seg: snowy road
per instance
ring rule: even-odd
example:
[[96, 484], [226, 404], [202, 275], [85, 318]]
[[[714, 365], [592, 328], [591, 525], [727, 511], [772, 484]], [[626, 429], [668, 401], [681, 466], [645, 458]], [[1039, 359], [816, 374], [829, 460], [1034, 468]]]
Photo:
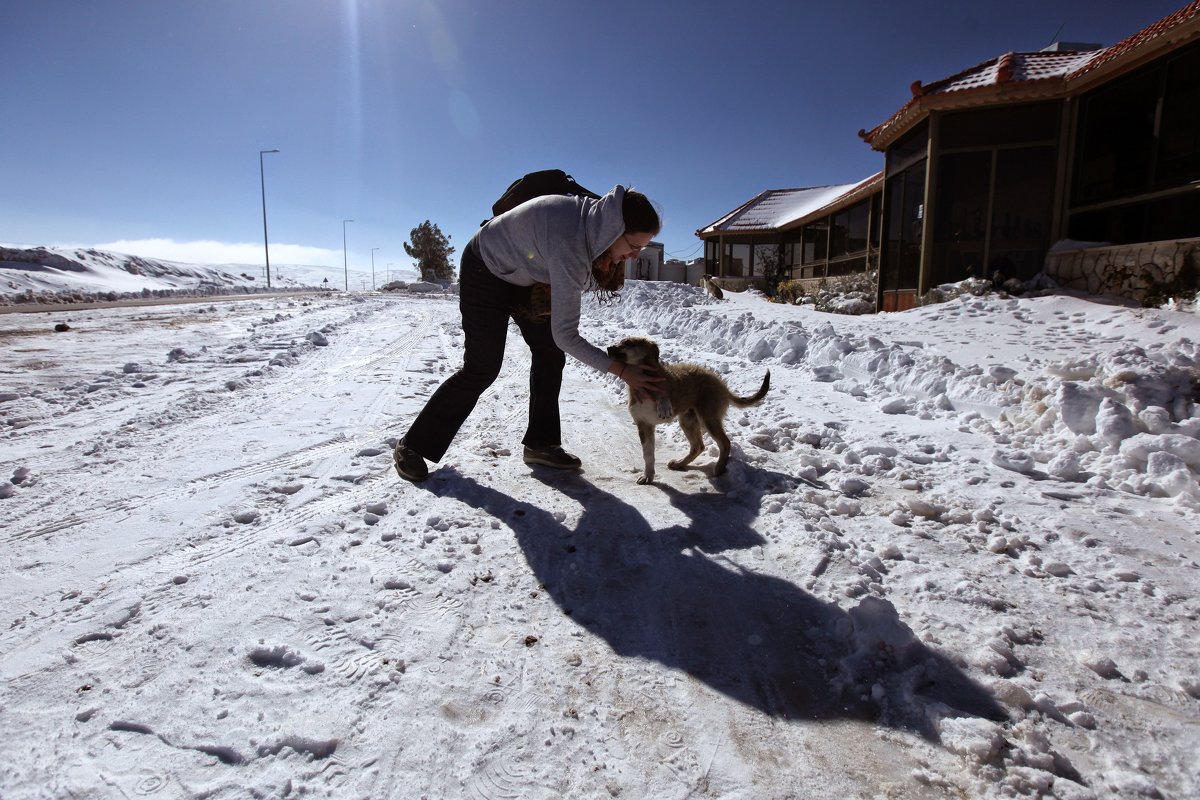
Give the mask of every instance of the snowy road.
[[[686, 448], [676, 426], [659, 429], [659, 483], [639, 487], [640, 448], [616, 381], [570, 364], [563, 389], [564, 443], [584, 459], [585, 471], [566, 475], [521, 464], [528, 356], [514, 333], [504, 370], [429, 481], [416, 487], [395, 477], [389, 449], [435, 386], [458, 365], [461, 338], [455, 301], [438, 297], [333, 297], [80, 312], [56, 335], [49, 313], [0, 319], [0, 476], [14, 478], [0, 501], [0, 676], [6, 738], [0, 756], [0, 797], [420, 797], [835, 798], [1196, 796], [1200, 781], [1191, 751], [1200, 727], [1197, 693], [1197, 513], [1187, 491], [1169, 496], [1122, 472], [1106, 482], [1047, 478], [1045, 444], [1057, 422], [1001, 424], [1004, 409], [1038, 408], [1063, 359], [1097, 360], [1164, 327], [1196, 336], [1183, 314], [1164, 322], [1082, 303], [1009, 309], [996, 300], [857, 321], [808, 313], [791, 329], [779, 323], [793, 308], [709, 303], [698, 291], [633, 286], [616, 308], [592, 313], [585, 335], [603, 347], [632, 332], [657, 337], [669, 358], [706, 362], [745, 393], [771, 368], [773, 389], [761, 406], [729, 413], [734, 457], [727, 477], [660, 468]], [[1005, 332], [968, 355], [960, 315], [989, 317]], [[1111, 341], [1097, 340], [1094, 314], [1131, 316]], [[1092, 471], [1117, 462], [1096, 450]], [[1188, 338], [1170, 346], [1197, 355]]]

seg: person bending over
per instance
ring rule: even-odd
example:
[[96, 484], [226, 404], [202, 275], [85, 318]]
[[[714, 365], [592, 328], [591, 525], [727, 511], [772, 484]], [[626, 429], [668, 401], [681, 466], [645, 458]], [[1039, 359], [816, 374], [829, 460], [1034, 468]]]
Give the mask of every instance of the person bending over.
[[[531, 353], [528, 426], [523, 438], [525, 463], [564, 469], [579, 469], [581, 460], [562, 449], [559, 404], [565, 353], [594, 369], [621, 377], [638, 396], [655, 395], [661, 378], [653, 369], [620, 364], [579, 334], [581, 295], [590, 290], [606, 301], [623, 285], [623, 261], [636, 256], [662, 228], [658, 213], [645, 195], [618, 185], [600, 199], [555, 194], [534, 198], [490, 220], [477, 232], [463, 252], [460, 265], [460, 308], [464, 338], [463, 366], [437, 388], [395, 449], [394, 460], [399, 475], [413, 482], [428, 477], [427, 461], [439, 462], [480, 397], [500, 373], [510, 317], [515, 321]], [[549, 286], [550, 312], [547, 320], [523, 312], [535, 283]]]

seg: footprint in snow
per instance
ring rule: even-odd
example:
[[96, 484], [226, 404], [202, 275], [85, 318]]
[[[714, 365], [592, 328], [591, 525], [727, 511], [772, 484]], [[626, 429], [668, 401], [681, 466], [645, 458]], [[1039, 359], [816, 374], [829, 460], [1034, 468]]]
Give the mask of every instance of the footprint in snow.
[[1024, 474], [1030, 474], [1035, 471], [1036, 463], [1032, 455], [1026, 452], [1017, 450], [996, 450], [992, 456], [992, 463], [1004, 469]]
[[319, 674], [325, 670], [325, 664], [315, 661], [311, 662], [303, 656], [284, 646], [260, 646], [252, 649], [247, 655], [247, 660], [256, 667], [264, 669], [289, 669], [297, 667], [309, 674]]

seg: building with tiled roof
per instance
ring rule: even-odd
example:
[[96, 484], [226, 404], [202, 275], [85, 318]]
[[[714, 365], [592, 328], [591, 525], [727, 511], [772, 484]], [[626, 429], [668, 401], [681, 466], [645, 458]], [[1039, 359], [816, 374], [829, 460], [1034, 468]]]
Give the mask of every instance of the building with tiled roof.
[[1066, 77], [1096, 58], [1101, 50], [1095, 46], [1091, 51], [1077, 52], [1046, 51], [1027, 53], [1009, 52], [939, 81], [926, 85], [917, 80], [911, 87], [913, 98], [890, 118], [869, 132], [860, 131], [858, 135], [877, 149], [883, 149], [933, 110], [967, 108], [994, 104], [999, 100], [1006, 102], [1054, 97], [1063, 93]]
[[[903, 311], [934, 287], [971, 277], [1028, 280], [1041, 272], [1085, 291], [1125, 294], [1147, 302], [1165, 294], [1195, 293], [1200, 264], [1200, 0], [1113, 45], [1059, 45], [1037, 52], [1009, 52], [932, 83], [913, 82], [910, 99], [891, 116], [859, 137], [884, 155], [884, 171], [857, 184], [766, 191], [695, 232], [705, 243], [705, 271], [733, 282], [771, 286], [779, 280], [820, 281], [837, 275], [878, 269], [880, 309]], [[1086, 277], [1076, 273], [1082, 261], [1090, 265]]]
[[[888, 119], [859, 136], [885, 156], [880, 266], [881, 308], [906, 309], [931, 287], [973, 276], [1025, 279], [1065, 261], [1061, 244], [1048, 260], [1052, 246], [1065, 240], [1102, 244], [1110, 249], [1111, 274], [1091, 276], [1086, 290], [1130, 293], [1130, 269], [1147, 273], [1131, 287], [1140, 300], [1167, 291], [1195, 290], [1195, 262], [1200, 252], [1186, 243], [1200, 236], [1200, 2], [1193, 3], [1108, 48], [1004, 54], [939, 81], [912, 84], [912, 97]], [[1163, 243], [1174, 255], [1170, 264], [1138, 255], [1145, 243]], [[1054, 273], [1068, 284], [1078, 276]]]
[[858, 182], [816, 187], [766, 190], [695, 233], [705, 241], [706, 272], [723, 279], [726, 285], [736, 287], [740, 284], [769, 285], [773, 280], [806, 279], [818, 280], [854, 272], [864, 272], [874, 263], [871, 254], [878, 251], [878, 225], [872, 238], [870, 220], [879, 218], [874, 205], [882, 186], [882, 172]]
[[817, 187], [767, 190], [715, 222], [699, 231], [700, 235], [715, 232], [762, 232], [776, 230], [816, 210], [823, 208], [853, 188], [856, 184]]

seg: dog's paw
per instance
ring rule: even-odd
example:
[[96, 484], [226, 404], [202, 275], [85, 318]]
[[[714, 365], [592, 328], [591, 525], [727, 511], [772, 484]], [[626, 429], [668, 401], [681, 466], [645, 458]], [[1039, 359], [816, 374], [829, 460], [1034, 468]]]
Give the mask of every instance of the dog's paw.
[[653, 475], [643, 475], [638, 478], [636, 482], [639, 485], [648, 485], [653, 483]]
[[686, 469], [686, 465], [677, 460], [673, 460], [668, 462], [667, 467], [672, 470], [678, 471], [682, 471]]

